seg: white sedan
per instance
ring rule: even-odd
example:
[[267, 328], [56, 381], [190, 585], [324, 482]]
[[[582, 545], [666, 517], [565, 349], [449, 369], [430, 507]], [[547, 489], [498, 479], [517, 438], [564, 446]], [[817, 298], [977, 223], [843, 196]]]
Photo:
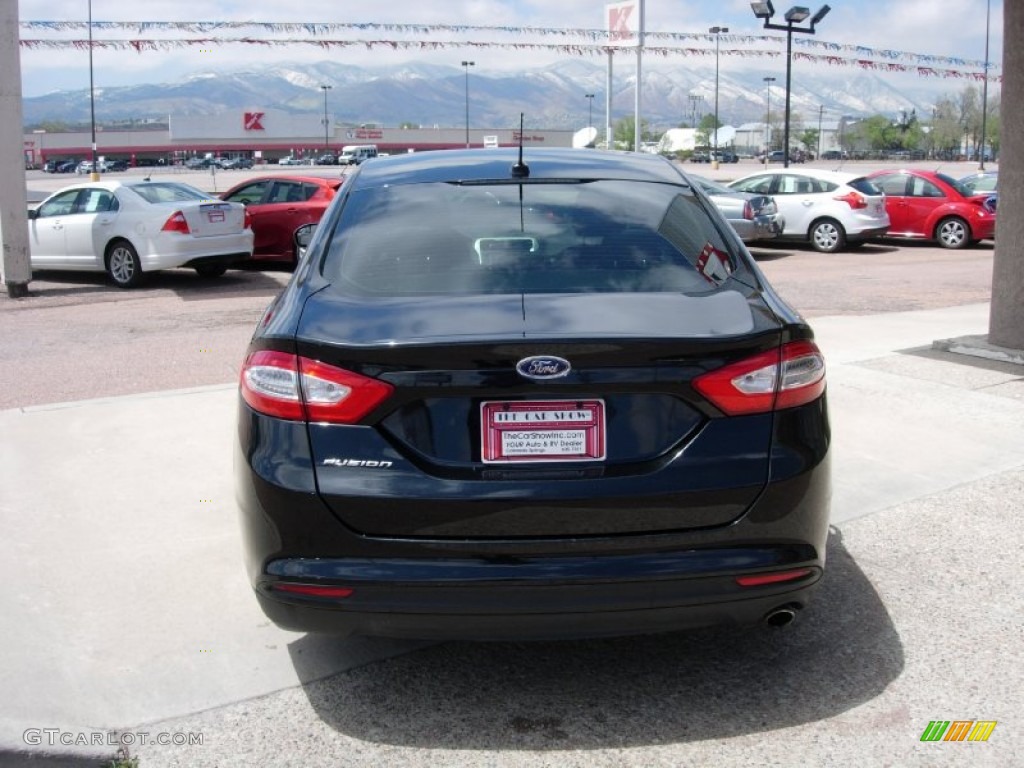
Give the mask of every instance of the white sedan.
[[117, 286], [125, 288], [137, 287], [147, 272], [178, 267], [192, 267], [201, 277], [221, 276], [230, 264], [251, 258], [254, 238], [248, 215], [243, 205], [221, 201], [192, 186], [177, 182], [139, 181], [105, 181], [72, 185], [56, 192], [28, 213], [32, 269], [106, 271]]
[[753, 173], [727, 185], [734, 190], [773, 196], [780, 213], [785, 217], [785, 227], [779, 239], [808, 241], [816, 250], [830, 253], [861, 244], [869, 239], [884, 236], [890, 225], [883, 193], [871, 180], [857, 174], [813, 169], [795, 170], [791, 168]]

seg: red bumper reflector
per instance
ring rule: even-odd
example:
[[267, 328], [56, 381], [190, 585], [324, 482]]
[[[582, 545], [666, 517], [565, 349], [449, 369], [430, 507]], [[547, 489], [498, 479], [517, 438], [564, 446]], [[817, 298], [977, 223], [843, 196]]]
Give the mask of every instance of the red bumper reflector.
[[334, 598], [346, 598], [352, 595], [354, 590], [350, 588], [331, 586], [324, 586], [304, 584], [281, 583], [271, 585], [271, 590], [315, 597]]
[[794, 570], [736, 577], [737, 584], [744, 587], [751, 587], [797, 580], [805, 577], [813, 571], [809, 568], [802, 568]]

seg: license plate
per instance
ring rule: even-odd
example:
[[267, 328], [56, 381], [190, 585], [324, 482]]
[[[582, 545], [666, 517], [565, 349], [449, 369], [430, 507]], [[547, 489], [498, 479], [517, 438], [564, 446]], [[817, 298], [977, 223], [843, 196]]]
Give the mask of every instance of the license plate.
[[561, 400], [557, 401], [489, 401], [481, 404], [482, 462], [487, 463], [600, 461], [606, 457], [605, 407], [603, 400]]
[[223, 205], [202, 205], [201, 208], [206, 214], [207, 220], [211, 223], [217, 223], [224, 222], [226, 218], [225, 210], [227, 206]]

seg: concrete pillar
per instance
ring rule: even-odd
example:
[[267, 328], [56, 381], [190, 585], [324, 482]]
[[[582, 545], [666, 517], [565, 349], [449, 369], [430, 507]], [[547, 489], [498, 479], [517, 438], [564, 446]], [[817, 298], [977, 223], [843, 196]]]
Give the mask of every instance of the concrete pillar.
[[989, 333], [989, 343], [1015, 350], [1024, 350], [1024, 131], [1020, 130], [1024, 122], [1024, 47], [1016, 43], [1024, 38], [1024, 2], [1003, 2], [1004, 17], [1002, 83], [1000, 109], [999, 198]]
[[31, 275], [27, 221], [27, 206], [25, 176], [24, 141], [20, 60], [18, 0], [0, 0], [0, 244], [2, 248], [2, 268], [3, 278], [9, 297], [18, 298], [27, 295]]

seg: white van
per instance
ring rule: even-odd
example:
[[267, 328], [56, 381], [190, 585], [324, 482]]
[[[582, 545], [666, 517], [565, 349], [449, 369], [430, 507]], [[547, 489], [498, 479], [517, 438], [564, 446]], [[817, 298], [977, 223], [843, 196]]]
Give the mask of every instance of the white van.
[[343, 147], [340, 155], [337, 160], [338, 165], [358, 165], [367, 160], [378, 156], [378, 149], [376, 145], [349, 145]]

